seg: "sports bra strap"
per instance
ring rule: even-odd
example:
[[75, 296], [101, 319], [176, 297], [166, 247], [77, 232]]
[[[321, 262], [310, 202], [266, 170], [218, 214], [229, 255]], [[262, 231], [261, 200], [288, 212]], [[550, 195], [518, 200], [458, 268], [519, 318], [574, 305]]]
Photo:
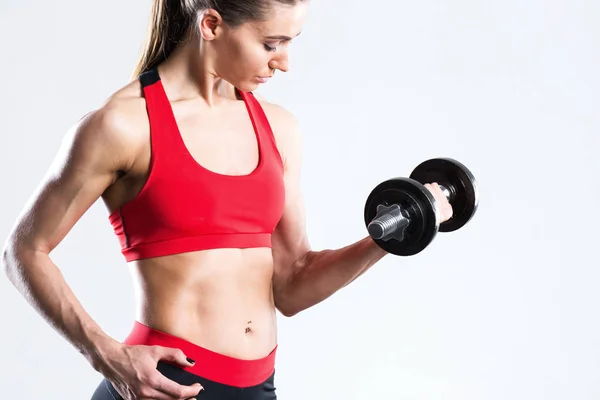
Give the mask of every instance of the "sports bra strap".
[[139, 79], [143, 88], [151, 85], [159, 81], [160, 80], [160, 76], [159, 75], [156, 67], [146, 71], [139, 75]]

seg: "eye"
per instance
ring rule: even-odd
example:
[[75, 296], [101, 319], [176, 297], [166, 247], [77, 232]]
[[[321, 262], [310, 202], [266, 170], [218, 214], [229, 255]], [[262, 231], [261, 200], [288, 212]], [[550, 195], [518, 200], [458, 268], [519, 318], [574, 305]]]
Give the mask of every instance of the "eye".
[[266, 44], [264, 44], [265, 51], [266, 50], [270, 52], [275, 52], [277, 49], [277, 47], [273, 47]]

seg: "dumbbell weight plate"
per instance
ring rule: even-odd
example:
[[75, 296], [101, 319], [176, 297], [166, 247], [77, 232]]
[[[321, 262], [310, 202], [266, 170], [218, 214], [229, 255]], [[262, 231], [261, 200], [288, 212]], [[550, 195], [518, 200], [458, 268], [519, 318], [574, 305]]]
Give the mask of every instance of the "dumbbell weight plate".
[[450, 158], [436, 158], [425, 161], [417, 166], [409, 177], [423, 184], [436, 182], [440, 184], [447, 185], [451, 193], [450, 203], [453, 209], [453, 217], [439, 225], [439, 232], [449, 232], [454, 231], [462, 227], [472, 218], [476, 211], [478, 206], [478, 190], [476, 181], [472, 173], [462, 163]]
[[404, 239], [400, 241], [393, 239], [386, 240], [380, 239], [373, 239], [380, 247], [392, 254], [403, 256], [408, 256], [416, 254], [423, 250], [434, 238], [438, 230], [439, 225], [435, 208], [435, 199], [431, 192], [421, 184], [412, 179], [400, 177], [384, 181], [374, 188], [368, 197], [365, 205], [364, 216], [366, 227], [376, 217], [378, 205], [387, 205], [397, 204], [409, 214], [410, 223], [406, 229]]

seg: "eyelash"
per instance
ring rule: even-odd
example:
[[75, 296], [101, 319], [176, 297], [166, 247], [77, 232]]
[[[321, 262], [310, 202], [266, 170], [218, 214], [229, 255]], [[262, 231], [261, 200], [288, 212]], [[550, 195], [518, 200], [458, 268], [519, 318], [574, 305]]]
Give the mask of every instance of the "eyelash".
[[273, 47], [269, 46], [266, 44], [264, 44], [264, 46], [265, 50], [266, 50], [270, 52], [275, 52], [277, 49], [277, 47]]

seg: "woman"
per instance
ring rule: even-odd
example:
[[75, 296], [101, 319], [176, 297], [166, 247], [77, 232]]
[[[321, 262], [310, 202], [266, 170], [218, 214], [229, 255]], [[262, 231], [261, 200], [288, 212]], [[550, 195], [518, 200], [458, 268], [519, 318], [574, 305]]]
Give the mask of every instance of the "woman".
[[[155, 0], [149, 37], [132, 82], [115, 93], [102, 107], [86, 115], [70, 132], [45, 181], [20, 217], [5, 247], [4, 262], [11, 281], [41, 314], [105, 377], [92, 396], [94, 400], [117, 399], [275, 399], [274, 367], [277, 344], [276, 309], [288, 317], [319, 303], [358, 277], [386, 254], [368, 237], [342, 249], [313, 252], [306, 237], [303, 206], [300, 191], [300, 134], [293, 116], [279, 106], [260, 100], [250, 93], [273, 76], [275, 70], [288, 71], [288, 46], [302, 28], [308, 4], [301, 0]], [[131, 267], [138, 295], [137, 314], [132, 332], [123, 343], [108, 336], [86, 313], [49, 256], [81, 216], [100, 196], [105, 203], [125, 257]], [[438, 185], [427, 185], [439, 202], [442, 222], [453, 213]]]

